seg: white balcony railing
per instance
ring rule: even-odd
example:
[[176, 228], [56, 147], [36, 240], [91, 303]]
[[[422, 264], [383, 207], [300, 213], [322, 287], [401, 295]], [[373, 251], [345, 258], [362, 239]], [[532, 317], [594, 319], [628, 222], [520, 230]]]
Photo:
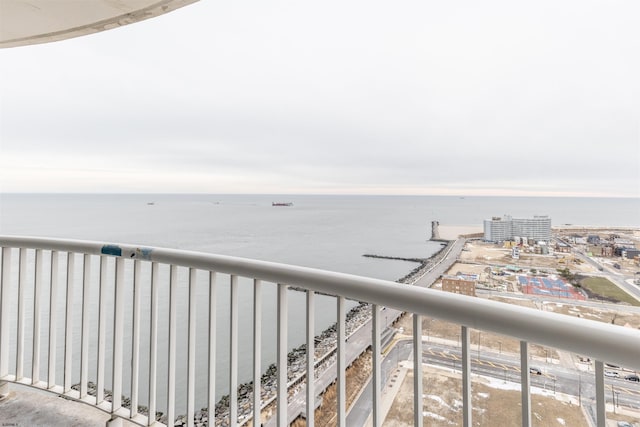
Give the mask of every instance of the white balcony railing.
[[[143, 426], [155, 424], [158, 407], [166, 410], [165, 424], [174, 425], [178, 401], [184, 400], [187, 425], [193, 425], [196, 405], [204, 390], [196, 391], [196, 384], [204, 382], [209, 421], [215, 418], [217, 346], [228, 347], [228, 424], [235, 427], [248, 419], [238, 417], [239, 319], [248, 314], [238, 312], [240, 286], [252, 288], [253, 381], [252, 418], [260, 419], [265, 400], [261, 398], [262, 347], [261, 330], [263, 284], [272, 283], [276, 288], [277, 314], [276, 341], [277, 373], [276, 414], [278, 426], [287, 426], [288, 379], [287, 374], [288, 287], [293, 287], [306, 293], [306, 319], [307, 373], [314, 370], [314, 297], [319, 293], [337, 297], [337, 409], [339, 426], [346, 426], [345, 378], [346, 364], [346, 300], [369, 302], [372, 306], [373, 426], [381, 425], [380, 405], [381, 373], [381, 306], [413, 313], [413, 350], [416, 355], [422, 354], [421, 316], [429, 316], [461, 325], [464, 426], [472, 426], [470, 343], [469, 328], [498, 333], [520, 340], [521, 357], [522, 426], [531, 426], [531, 416], [528, 342], [585, 355], [595, 360], [597, 424], [605, 426], [604, 361], [640, 370], [640, 331], [491, 301], [351, 275], [233, 257], [167, 249], [70, 240], [1, 236], [0, 313], [0, 381], [21, 383], [81, 401]], [[422, 357], [414, 357], [414, 425], [422, 426]], [[228, 335], [223, 343], [216, 339], [218, 295], [228, 295]], [[315, 402], [314, 387], [307, 387], [307, 425], [312, 426]], [[186, 340], [185, 360], [177, 360], [184, 350], [176, 348], [180, 339]], [[168, 293], [166, 310], [159, 307], [159, 294]], [[148, 416], [138, 412], [140, 401], [148, 405]], [[167, 346], [159, 346], [158, 336], [167, 336]], [[112, 389], [110, 402], [105, 395], [104, 388]], [[90, 392], [90, 382], [96, 382], [94, 396]], [[129, 394], [129, 401], [123, 404], [122, 394]], [[186, 331], [186, 338], [178, 334], [178, 329]], [[141, 311], [147, 310], [148, 318], [144, 320]]]

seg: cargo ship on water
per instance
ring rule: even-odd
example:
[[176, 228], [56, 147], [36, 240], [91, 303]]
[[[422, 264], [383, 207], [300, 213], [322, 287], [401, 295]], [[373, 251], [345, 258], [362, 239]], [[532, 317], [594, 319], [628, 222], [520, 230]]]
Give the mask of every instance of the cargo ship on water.
[[281, 206], [279, 207], [285, 206], [283, 207], [293, 206], [293, 203], [291, 202], [272, 202], [272, 206]]

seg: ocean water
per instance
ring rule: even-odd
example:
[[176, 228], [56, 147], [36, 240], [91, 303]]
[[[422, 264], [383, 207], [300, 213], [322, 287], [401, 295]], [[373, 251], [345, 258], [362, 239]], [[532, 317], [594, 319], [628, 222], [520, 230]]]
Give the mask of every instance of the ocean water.
[[[443, 225], [482, 225], [483, 219], [505, 214], [521, 217], [536, 215], [550, 215], [554, 224], [640, 226], [640, 199], [472, 197], [396, 196], [282, 196], [248, 195], [162, 195], [0, 194], [0, 233], [57, 237], [131, 243], [194, 250], [309, 266], [390, 279], [395, 278], [401, 268], [388, 268], [393, 262], [385, 262], [384, 268], [377, 268], [380, 262], [360, 259], [363, 252], [412, 257], [427, 256], [437, 246], [426, 242], [430, 235], [430, 222], [437, 219]], [[271, 207], [271, 201], [293, 202], [292, 207]]]
[[[0, 198], [0, 234], [26, 235], [93, 240], [193, 250], [286, 263], [392, 280], [402, 277], [415, 267], [414, 263], [366, 258], [361, 255], [368, 254], [418, 258], [428, 257], [439, 248], [440, 244], [429, 241], [432, 220], [438, 220], [441, 225], [481, 226], [483, 219], [505, 214], [521, 217], [549, 214], [554, 225], [566, 224], [628, 226], [640, 227], [640, 199], [383, 196], [360, 196], [178, 195], [2, 194]], [[219, 327], [217, 357], [218, 362], [216, 396], [228, 394], [228, 348], [228, 287], [219, 285], [218, 305], [216, 311]], [[263, 369], [275, 360], [275, 286], [265, 286], [263, 302]], [[304, 294], [290, 291], [288, 345], [293, 349], [304, 342]], [[249, 381], [251, 374], [251, 314], [240, 316], [240, 381]], [[326, 297], [317, 299], [316, 333], [335, 323], [335, 300]], [[199, 335], [205, 337], [207, 287], [202, 276], [197, 284]], [[251, 313], [252, 294], [250, 283], [240, 282], [240, 313]], [[187, 300], [184, 291], [178, 298], [178, 328], [186, 324]], [[159, 372], [166, 370], [167, 339], [159, 337]], [[206, 405], [206, 384], [200, 378], [197, 387], [199, 396], [198, 407]], [[183, 362], [186, 352], [186, 334], [179, 332], [178, 357]], [[197, 347], [197, 363], [206, 363], [206, 344]], [[165, 285], [159, 296], [161, 305], [166, 311], [169, 295]], [[159, 384], [158, 406], [162, 410], [167, 386]], [[143, 305], [142, 331], [148, 330], [148, 306]], [[184, 393], [177, 392], [178, 413], [184, 413]], [[186, 289], [186, 271], [179, 271], [180, 289]], [[272, 207], [271, 202], [292, 202], [291, 207]], [[141, 345], [142, 359], [150, 351], [145, 340]], [[161, 327], [166, 327], [167, 315], [160, 314]], [[148, 381], [143, 361], [141, 383]], [[142, 385], [141, 403], [146, 403], [146, 391]], [[149, 294], [148, 286], [142, 289], [144, 302]], [[130, 323], [131, 311], [126, 311], [125, 318]], [[131, 347], [128, 343], [125, 347], [125, 358]], [[178, 388], [186, 385], [179, 379]], [[97, 273], [98, 265], [91, 267]]]

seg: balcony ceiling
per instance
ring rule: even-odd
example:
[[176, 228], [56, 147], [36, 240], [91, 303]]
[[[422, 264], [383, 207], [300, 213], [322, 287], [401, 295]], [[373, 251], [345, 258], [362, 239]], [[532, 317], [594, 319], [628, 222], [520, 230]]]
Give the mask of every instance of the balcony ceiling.
[[0, 48], [12, 47], [57, 41], [94, 33], [122, 26], [158, 16], [194, 2], [198, 0], [0, 0]]

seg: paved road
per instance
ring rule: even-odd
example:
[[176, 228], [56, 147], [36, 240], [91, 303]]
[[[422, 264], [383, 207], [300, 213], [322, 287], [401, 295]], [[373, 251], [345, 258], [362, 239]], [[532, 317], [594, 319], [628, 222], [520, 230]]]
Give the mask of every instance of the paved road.
[[598, 268], [603, 268], [600, 274], [595, 274], [596, 276], [605, 277], [625, 290], [639, 300], [640, 300], [640, 286], [628, 283], [625, 280], [634, 279], [633, 275], [626, 276], [621, 273], [609, 268], [609, 266], [599, 263], [594, 259], [579, 251], [573, 252], [582, 260]]
[[[531, 385], [553, 392], [554, 391], [576, 396], [582, 395], [582, 399], [595, 400], [595, 380], [593, 371], [584, 372], [550, 363], [532, 361], [529, 366], [538, 368], [542, 371], [542, 375], [531, 375]], [[472, 351], [471, 362], [473, 373], [484, 375], [510, 382], [520, 383], [520, 369], [519, 356], [512, 354], [498, 354], [482, 350], [479, 361], [476, 352]], [[620, 405], [640, 409], [640, 384], [627, 381], [622, 378], [614, 378], [605, 377], [605, 389], [609, 394], [605, 397], [610, 398], [612, 387], [617, 394], [617, 400]], [[436, 344], [429, 344], [423, 353], [423, 362], [460, 370], [461, 362], [461, 352], [459, 347]], [[629, 374], [629, 372], [619, 371], [622, 377]]]
[[[345, 357], [347, 366], [360, 356], [371, 344], [371, 321], [369, 320], [347, 338], [346, 351]], [[288, 407], [288, 418], [289, 424], [301, 414], [306, 412], [306, 385], [303, 385], [293, 396], [289, 398]], [[336, 380], [336, 371], [337, 367], [334, 361], [321, 372], [314, 383], [315, 389], [315, 395], [318, 396], [332, 383]], [[392, 324], [401, 312], [387, 308], [381, 312], [381, 326], [386, 329]], [[276, 426], [277, 418], [274, 414], [264, 425], [268, 427]]]
[[[457, 239], [451, 246], [443, 259], [417, 280], [414, 284], [419, 286], [430, 287], [443, 273], [449, 269], [457, 259], [464, 246], [465, 239]], [[346, 362], [348, 366], [371, 345], [371, 319], [359, 329], [352, 334], [347, 340], [347, 347]], [[289, 423], [306, 411], [306, 386], [303, 385], [288, 401], [288, 417]], [[336, 364], [333, 363], [320, 373], [315, 383], [315, 392], [318, 397], [336, 378]], [[384, 308], [381, 312], [381, 325], [386, 329], [393, 323], [402, 312], [389, 308]], [[276, 418], [275, 413], [264, 425], [268, 427], [276, 426]]]
[[452, 244], [445, 257], [429, 271], [415, 281], [415, 285], [423, 287], [429, 287], [453, 265], [458, 258], [465, 244], [466, 240], [467, 239], [459, 238]]
[[[542, 375], [531, 375], [531, 386], [543, 389], [550, 393], [562, 393], [574, 396], [588, 407], [593, 406], [591, 413], [595, 413], [595, 380], [593, 371], [583, 372], [550, 363], [531, 362], [530, 366], [538, 368], [542, 371]], [[490, 377], [507, 382], [520, 383], [520, 363], [518, 354], [505, 354], [482, 351], [478, 360], [476, 353], [472, 351], [471, 358], [472, 373]], [[606, 400], [611, 402], [615, 394], [617, 405], [640, 409], [640, 384], [627, 381], [621, 378], [613, 378], [605, 377]], [[449, 346], [441, 344], [423, 343], [424, 348], [422, 362], [459, 371], [461, 367], [461, 349], [457, 346]], [[347, 426], [363, 426], [372, 410], [372, 399], [371, 382], [369, 382], [347, 418]], [[390, 373], [399, 361], [407, 360], [412, 352], [412, 346], [400, 345], [389, 353], [383, 364], [383, 378], [387, 378]], [[621, 371], [619, 375], [623, 376], [629, 373]]]
[[[373, 387], [371, 379], [370, 379], [356, 402], [352, 406], [349, 412], [346, 420], [348, 426], [363, 426], [367, 420], [372, 411]], [[397, 369], [399, 361], [408, 360], [412, 352], [412, 341], [400, 341], [392, 348], [384, 359], [381, 365], [381, 376], [383, 383], [383, 387], [387, 383], [392, 372]]]

